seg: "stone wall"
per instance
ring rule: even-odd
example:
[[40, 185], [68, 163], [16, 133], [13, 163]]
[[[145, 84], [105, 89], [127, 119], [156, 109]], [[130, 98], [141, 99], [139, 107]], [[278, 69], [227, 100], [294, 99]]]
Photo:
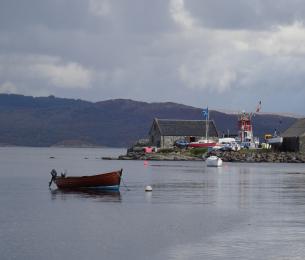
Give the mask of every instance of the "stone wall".
[[184, 136], [164, 136], [163, 135], [162, 140], [161, 148], [170, 148], [174, 146], [175, 141], [182, 139], [186, 139], [185, 138]]
[[298, 152], [300, 150], [299, 143], [299, 137], [284, 137], [283, 140], [283, 142], [281, 150], [291, 152]]
[[303, 153], [305, 153], [305, 136], [301, 136], [303, 137], [299, 137], [299, 151]]
[[155, 124], [154, 124], [151, 130], [150, 135], [150, 141], [153, 147], [154, 146], [160, 147], [161, 145], [161, 138], [160, 133]]
[[[179, 140], [184, 139], [189, 142], [190, 136], [162, 136], [161, 139], [161, 148], [172, 148], [174, 145], [175, 141]], [[204, 139], [204, 137], [202, 136], [194, 136], [195, 140], [198, 141], [200, 139]]]

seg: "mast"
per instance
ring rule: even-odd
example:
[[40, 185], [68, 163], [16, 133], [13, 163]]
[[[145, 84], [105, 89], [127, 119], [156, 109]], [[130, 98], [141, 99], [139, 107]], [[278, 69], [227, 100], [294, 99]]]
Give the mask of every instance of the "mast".
[[206, 141], [208, 140], [208, 136], [209, 122], [209, 112], [208, 107], [204, 109], [203, 108], [202, 112], [205, 119], [205, 135]]
[[206, 141], [208, 141], [208, 136], [209, 122], [208, 124], [209, 120], [209, 112], [207, 107], [207, 109], [206, 124]]

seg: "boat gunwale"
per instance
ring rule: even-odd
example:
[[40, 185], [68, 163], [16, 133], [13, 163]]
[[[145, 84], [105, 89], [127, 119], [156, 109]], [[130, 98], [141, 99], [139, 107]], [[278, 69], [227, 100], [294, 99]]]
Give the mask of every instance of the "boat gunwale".
[[116, 186], [119, 188], [121, 182], [123, 169], [120, 170], [111, 172], [104, 173], [88, 176], [76, 176], [66, 177], [62, 176], [56, 177], [54, 181], [58, 188], [62, 189], [71, 188], [91, 188], [100, 187], [98, 188], [114, 187]]
[[66, 177], [58, 176], [57, 175], [56, 180], [66, 179], [64, 180], [71, 179], [83, 179], [99, 177], [105, 177], [105, 175], [115, 174], [116, 173], [120, 178], [122, 174], [122, 170], [118, 170], [118, 171], [109, 172], [105, 173], [103, 173], [92, 175], [76, 176], [68, 176]]

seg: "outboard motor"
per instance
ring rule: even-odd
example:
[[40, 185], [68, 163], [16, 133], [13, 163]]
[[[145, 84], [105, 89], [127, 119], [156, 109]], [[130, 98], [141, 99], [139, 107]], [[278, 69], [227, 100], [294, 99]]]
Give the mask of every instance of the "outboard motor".
[[52, 169], [52, 171], [50, 173], [52, 177], [49, 183], [49, 188], [51, 186], [52, 182], [56, 179], [57, 175], [57, 173], [55, 169]]

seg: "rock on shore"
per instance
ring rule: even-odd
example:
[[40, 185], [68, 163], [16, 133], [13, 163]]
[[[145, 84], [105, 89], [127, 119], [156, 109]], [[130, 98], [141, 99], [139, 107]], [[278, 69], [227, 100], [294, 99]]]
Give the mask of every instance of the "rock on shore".
[[122, 155], [115, 159], [124, 160], [143, 160], [166, 161], [200, 161], [205, 160], [205, 158], [211, 155], [215, 155], [221, 158], [225, 162], [245, 162], [249, 163], [256, 162], [262, 162], [285, 163], [305, 163], [305, 154], [300, 153], [286, 152], [273, 152], [269, 150], [252, 150], [230, 151], [213, 151], [209, 153], [205, 154], [205, 156], [199, 155], [195, 156], [190, 153], [189, 150], [184, 150], [177, 149], [166, 152], [149, 153], [145, 153], [142, 151], [129, 151], [126, 155]]
[[180, 150], [174, 150], [167, 152], [147, 153], [146, 153], [142, 151], [128, 151], [126, 155], [122, 155], [117, 158], [120, 160], [145, 160], [166, 161], [203, 161], [202, 157], [198, 156], [193, 156], [179, 149]]
[[226, 152], [217, 151], [211, 152], [210, 155], [214, 155], [218, 156], [225, 162], [263, 162], [286, 163], [305, 163], [305, 154], [289, 152], [280, 152], [264, 151], [256, 150], [250, 151], [252, 150], [248, 150], [244, 151], [240, 151], [236, 152], [232, 151], [224, 151]]
[[145, 160], [164, 161], [201, 161], [204, 159], [196, 157], [192, 156], [189, 156], [177, 153], [170, 153], [166, 154], [162, 153], [146, 153], [148, 154], [142, 153], [130, 153], [126, 155], [122, 155], [117, 158], [120, 160]]

